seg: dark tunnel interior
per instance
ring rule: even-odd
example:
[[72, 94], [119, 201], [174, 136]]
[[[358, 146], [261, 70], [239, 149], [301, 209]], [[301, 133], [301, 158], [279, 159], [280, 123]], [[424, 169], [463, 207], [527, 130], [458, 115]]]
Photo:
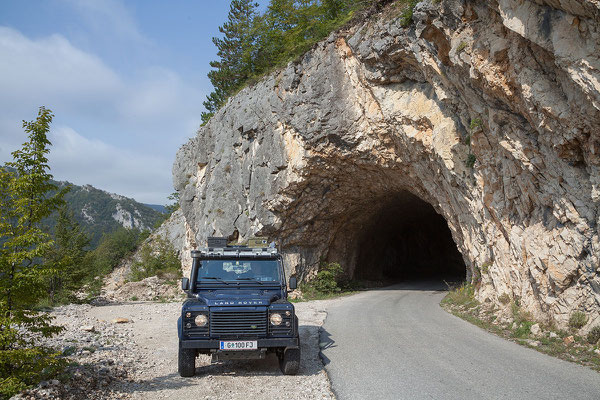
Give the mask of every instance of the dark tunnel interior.
[[354, 278], [361, 280], [405, 281], [410, 280], [438, 280], [457, 281], [464, 280], [466, 273], [466, 267], [445, 220], [430, 204], [407, 192], [403, 192], [379, 206], [380, 210], [370, 221], [366, 229], [362, 232]]

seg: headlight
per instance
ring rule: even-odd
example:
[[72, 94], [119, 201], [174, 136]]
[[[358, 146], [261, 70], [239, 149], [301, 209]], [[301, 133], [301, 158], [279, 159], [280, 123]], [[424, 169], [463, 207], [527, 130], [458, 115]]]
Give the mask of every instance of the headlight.
[[196, 326], [201, 327], [206, 326], [207, 322], [208, 324], [208, 319], [206, 315], [204, 314], [200, 314], [196, 316], [194, 321], [196, 325]]
[[277, 326], [281, 324], [282, 322], [282, 318], [281, 314], [275, 313], [274, 313], [270, 315], [270, 320], [271, 324]]

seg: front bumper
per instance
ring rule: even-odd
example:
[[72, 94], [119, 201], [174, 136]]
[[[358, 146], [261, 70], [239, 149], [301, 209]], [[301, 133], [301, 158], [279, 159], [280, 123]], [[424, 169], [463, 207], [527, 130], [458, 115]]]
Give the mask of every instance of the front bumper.
[[[257, 346], [259, 349], [264, 348], [299, 348], [299, 338], [295, 338], [265, 338], [261, 339], [251, 338], [222, 339], [225, 340], [257, 340]], [[183, 348], [208, 349], [220, 350], [220, 339], [185, 339], [180, 341]]]

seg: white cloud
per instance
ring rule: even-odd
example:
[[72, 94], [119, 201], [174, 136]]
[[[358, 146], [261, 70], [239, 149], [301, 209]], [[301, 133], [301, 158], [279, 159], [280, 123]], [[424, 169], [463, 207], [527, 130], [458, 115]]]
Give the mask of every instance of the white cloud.
[[136, 23], [122, 2], [114, 0], [65, 0], [72, 8], [78, 12], [80, 16], [84, 19], [86, 27], [94, 33], [98, 33], [102, 36], [109, 39], [116, 38], [120, 41], [127, 40], [136, 44], [149, 45], [150, 43], [140, 31]]
[[0, 106], [4, 109], [20, 108], [21, 105], [44, 104], [49, 100], [53, 101], [57, 107], [70, 106], [84, 107], [108, 101], [123, 85], [119, 77], [98, 58], [73, 47], [68, 40], [58, 34], [36, 40], [31, 40], [12, 28], [0, 27], [0, 92], [5, 93], [0, 98]]
[[54, 177], [59, 180], [66, 180], [79, 185], [93, 182], [93, 186], [112, 192], [134, 198], [140, 202], [155, 203], [159, 199], [165, 199], [173, 191], [171, 183], [171, 159], [163, 157], [151, 156], [117, 148], [96, 139], [87, 139], [68, 126], [58, 126], [50, 133], [50, 139], [53, 144], [50, 154], [50, 164]]
[[63, 36], [57, 34], [32, 40], [12, 28], [0, 27], [0, 134], [0, 162], [8, 161], [11, 152], [25, 140], [20, 121], [34, 119], [39, 105], [45, 105], [56, 113], [55, 126], [56, 142], [49, 159], [57, 177], [80, 184], [88, 183], [100, 188], [148, 202], [165, 203], [165, 194], [171, 193], [171, 164], [178, 147], [195, 132], [199, 122], [200, 106], [203, 96], [198, 90], [187, 85], [175, 71], [156, 66], [145, 67], [131, 76], [119, 73], [93, 54], [77, 48]]

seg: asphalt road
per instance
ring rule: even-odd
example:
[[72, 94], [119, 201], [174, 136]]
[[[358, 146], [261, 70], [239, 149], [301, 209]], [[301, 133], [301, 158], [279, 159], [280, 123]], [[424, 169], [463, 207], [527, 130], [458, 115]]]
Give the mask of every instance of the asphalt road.
[[340, 400], [355, 399], [567, 399], [600, 399], [600, 374], [590, 369], [554, 358], [497, 337], [446, 312], [438, 305], [445, 295], [441, 285], [429, 283], [411, 283], [360, 293], [330, 305], [321, 336], [322, 356], [335, 393]]

